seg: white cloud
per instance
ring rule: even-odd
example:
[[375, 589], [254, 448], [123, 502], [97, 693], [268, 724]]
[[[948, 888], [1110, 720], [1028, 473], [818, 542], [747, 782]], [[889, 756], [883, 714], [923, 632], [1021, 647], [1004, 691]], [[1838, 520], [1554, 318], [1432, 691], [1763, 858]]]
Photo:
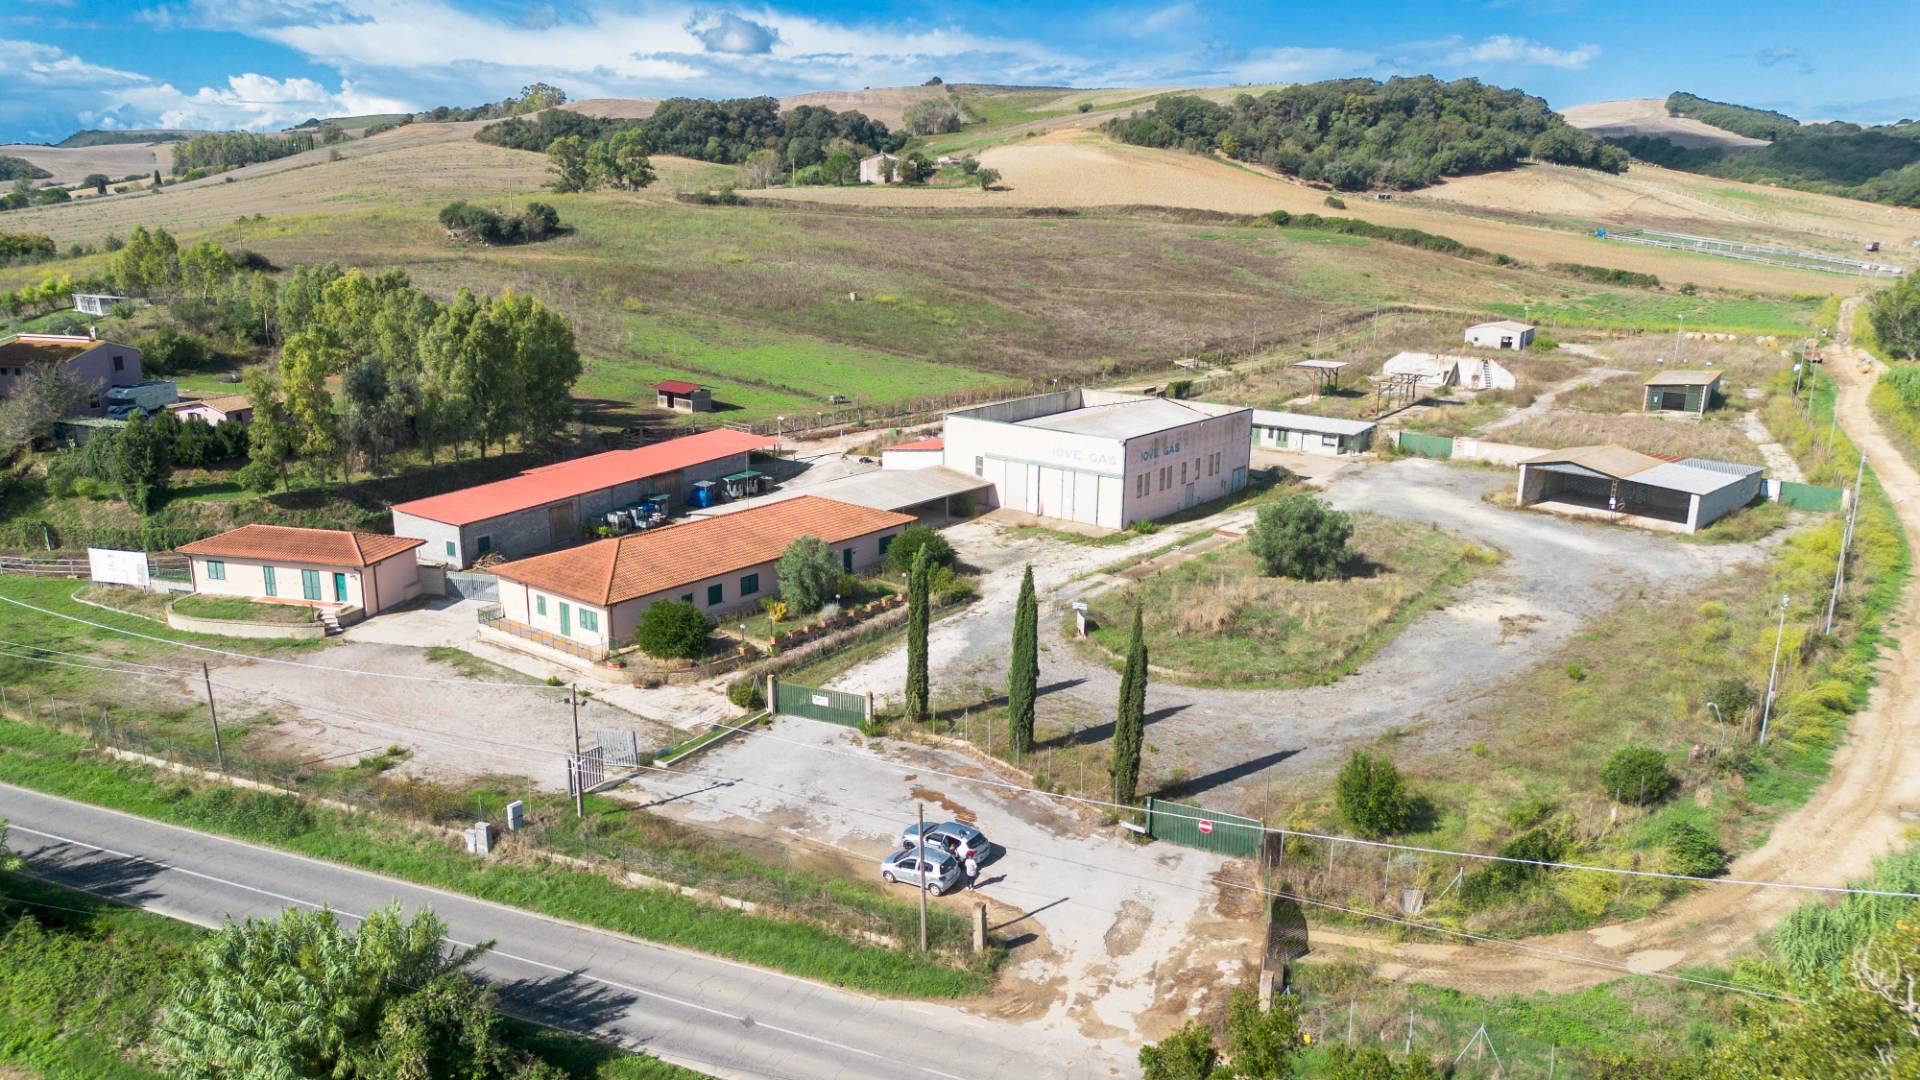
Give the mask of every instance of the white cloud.
[[780, 39], [778, 31], [767, 25], [744, 18], [731, 12], [722, 12], [716, 15], [697, 13], [689, 18], [686, 27], [710, 52], [737, 54], [768, 54]]
[[1457, 65], [1497, 63], [1515, 63], [1573, 70], [1584, 69], [1601, 54], [1599, 45], [1582, 44], [1570, 49], [1555, 48], [1529, 39], [1512, 35], [1496, 35], [1477, 42], [1460, 42], [1445, 55], [1446, 62]]
[[38, 92], [53, 90], [147, 82], [146, 76], [90, 63], [59, 48], [25, 40], [0, 39], [0, 71], [9, 83], [18, 84]]

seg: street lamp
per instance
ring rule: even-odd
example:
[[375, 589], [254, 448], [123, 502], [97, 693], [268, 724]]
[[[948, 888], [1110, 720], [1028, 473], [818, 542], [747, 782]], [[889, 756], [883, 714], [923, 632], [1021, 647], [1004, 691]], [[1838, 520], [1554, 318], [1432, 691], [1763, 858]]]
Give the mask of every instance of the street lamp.
[[1759, 734], [1758, 744], [1763, 747], [1766, 741], [1770, 719], [1771, 706], [1775, 695], [1777, 670], [1784, 633], [1784, 624], [1788, 608], [1789, 598], [1783, 594], [1780, 604], [1779, 625], [1764, 705], [1762, 723]]
[[1710, 700], [1706, 704], [1714, 711], [1719, 727], [1719, 740], [1716, 750], [1716, 756], [1724, 749], [1725, 733], [1724, 718], [1719, 707], [1716, 702]]

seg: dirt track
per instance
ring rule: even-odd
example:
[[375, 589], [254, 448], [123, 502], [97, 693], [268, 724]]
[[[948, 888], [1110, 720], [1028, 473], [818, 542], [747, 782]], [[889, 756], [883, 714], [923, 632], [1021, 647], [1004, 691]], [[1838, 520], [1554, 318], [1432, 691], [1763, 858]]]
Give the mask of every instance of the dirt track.
[[[1920, 804], [1920, 638], [1920, 592], [1909, 587], [1893, 621], [1898, 647], [1883, 655], [1879, 680], [1867, 708], [1852, 718], [1828, 780], [1808, 804], [1780, 820], [1764, 846], [1734, 861], [1728, 877], [1837, 886], [1868, 873], [1873, 859], [1895, 848]], [[1728, 960], [1746, 951], [1809, 894], [1792, 890], [1715, 886], [1704, 888], [1648, 919], [1525, 941], [1528, 948], [1561, 950], [1644, 973]], [[1501, 947], [1420, 945], [1369, 950], [1384, 956], [1380, 974], [1480, 992], [1576, 990], [1618, 976], [1618, 968], [1558, 960]], [[1872, 465], [1910, 540], [1920, 540], [1920, 475], [1886, 439], [1867, 410], [1866, 397], [1872, 379], [1857, 373], [1845, 332], [1858, 301], [1848, 301], [1841, 312], [1842, 337], [1827, 369], [1840, 385], [1838, 417]]]

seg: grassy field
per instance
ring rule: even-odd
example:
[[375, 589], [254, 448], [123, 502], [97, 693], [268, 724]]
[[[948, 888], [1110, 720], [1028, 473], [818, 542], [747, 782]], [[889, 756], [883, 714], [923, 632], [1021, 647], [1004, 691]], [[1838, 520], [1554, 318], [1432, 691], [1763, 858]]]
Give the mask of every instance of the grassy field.
[[1387, 519], [1365, 514], [1354, 516], [1355, 569], [1343, 580], [1308, 582], [1266, 576], [1244, 541], [1182, 559], [1126, 589], [1109, 591], [1095, 598], [1089, 615], [1091, 644], [1117, 665], [1124, 656], [1132, 606], [1141, 606], [1149, 639], [1157, 643], [1151, 659], [1155, 675], [1188, 684], [1248, 687], [1324, 684], [1350, 671], [1420, 614], [1444, 602], [1445, 591], [1472, 578], [1478, 568], [1498, 560], [1498, 555], [1440, 529], [1415, 530]]
[[1648, 454], [1676, 457], [1695, 457], [1757, 465], [1766, 464], [1758, 446], [1738, 429], [1728, 413], [1712, 414], [1702, 419], [1669, 419], [1647, 414], [1601, 414], [1559, 410], [1520, 421], [1497, 432], [1499, 440], [1519, 445], [1553, 449], [1614, 443]]
[[1555, 328], [1602, 329], [1627, 328], [1670, 331], [1683, 326], [1688, 330], [1773, 335], [1804, 335], [1811, 330], [1820, 298], [1738, 299], [1628, 290], [1595, 292], [1583, 297], [1563, 294], [1558, 298], [1523, 306], [1497, 301], [1486, 304], [1487, 309], [1512, 317], [1527, 317], [1551, 330]]
[[187, 595], [173, 601], [174, 609], [183, 615], [207, 619], [291, 625], [305, 625], [317, 621], [316, 609], [286, 604], [261, 603], [239, 597]]
[[[155, 1080], [172, 1075], [153, 1040], [154, 1026], [169, 990], [171, 974], [209, 931], [154, 914], [117, 907], [86, 894], [52, 886], [18, 874], [0, 871], [0, 1074], [13, 1065], [50, 1080]], [[698, 1074], [641, 1054], [631, 1054], [576, 1036], [510, 1020], [505, 1029], [509, 1042], [577, 1080], [698, 1080]]]

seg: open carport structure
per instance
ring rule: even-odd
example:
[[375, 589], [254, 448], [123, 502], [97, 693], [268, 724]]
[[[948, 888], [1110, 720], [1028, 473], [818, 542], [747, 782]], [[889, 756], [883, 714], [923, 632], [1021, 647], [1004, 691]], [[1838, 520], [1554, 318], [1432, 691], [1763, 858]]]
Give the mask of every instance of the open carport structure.
[[1675, 460], [1652, 456], [1618, 446], [1590, 446], [1548, 452], [1521, 462], [1516, 503], [1581, 516], [1599, 517], [1670, 531], [1695, 532], [1757, 499], [1761, 493], [1764, 473], [1760, 467], [1693, 458]]

